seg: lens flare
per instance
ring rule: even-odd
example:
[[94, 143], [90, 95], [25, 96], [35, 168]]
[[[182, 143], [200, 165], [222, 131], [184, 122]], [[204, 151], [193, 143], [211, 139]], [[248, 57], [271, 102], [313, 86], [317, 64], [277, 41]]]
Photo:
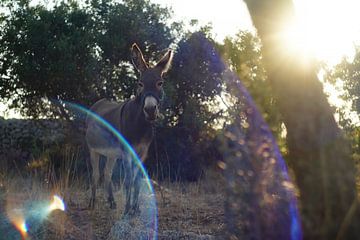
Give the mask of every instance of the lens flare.
[[23, 211], [20, 209], [14, 209], [10, 212], [9, 213], [9, 219], [11, 222], [20, 233], [23, 239], [25, 239], [27, 235], [28, 229], [28, 227], [25, 221], [24, 214], [23, 216]]
[[65, 211], [65, 205], [62, 199], [58, 195], [54, 195], [51, 202], [42, 200], [33, 201], [29, 200], [17, 204], [19, 205], [15, 207], [10, 205], [6, 213], [8, 218], [12, 224], [21, 235], [22, 239], [25, 239], [42, 226], [44, 222], [52, 211], [57, 210]]
[[[285, 239], [298, 240], [302, 239], [302, 234], [296, 196], [291, 179], [288, 174], [288, 170], [271, 130], [258, 110], [255, 103], [236, 72], [232, 71], [232, 67], [226, 65], [209, 40], [204, 35], [197, 38], [204, 50], [211, 54], [211, 63], [207, 64], [210, 70], [220, 69], [223, 82], [228, 93], [234, 96], [234, 100], [229, 107], [233, 113], [231, 122], [223, 127], [224, 133], [220, 142], [224, 161], [220, 162], [219, 166], [224, 172], [226, 182], [225, 187], [225, 231], [228, 237], [232, 236], [236, 238], [253, 239]], [[193, 50], [189, 46], [189, 51]]]
[[63, 201], [59, 196], [55, 195], [53, 197], [53, 201], [51, 203], [49, 207], [49, 212], [54, 211], [52, 210], [56, 210], [58, 209], [62, 211], [65, 211], [65, 205]]
[[26, 234], [28, 230], [27, 226], [24, 220], [20, 225], [19, 228], [19, 230], [23, 236], [26, 235]]

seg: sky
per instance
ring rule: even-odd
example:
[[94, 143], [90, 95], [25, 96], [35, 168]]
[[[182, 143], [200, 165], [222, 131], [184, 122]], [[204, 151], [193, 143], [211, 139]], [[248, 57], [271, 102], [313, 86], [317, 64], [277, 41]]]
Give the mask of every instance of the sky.
[[360, 0], [294, 0], [295, 8], [298, 19], [297, 25], [298, 33], [303, 36], [298, 38], [298, 43], [302, 44], [302, 48], [307, 49], [319, 59], [327, 61], [331, 64], [334, 64], [340, 60], [344, 54], [351, 58], [353, 56], [354, 48], [354, 44], [360, 44], [360, 13], [359, 15], [360, 4]]
[[253, 27], [250, 16], [247, 10], [245, 3], [241, 0], [212, 0], [208, 1], [204, 0], [152, 0], [151, 2], [157, 3], [163, 6], [171, 7], [175, 15], [174, 19], [179, 20], [188, 21], [192, 19], [196, 19], [199, 20], [200, 24], [206, 24], [211, 22], [213, 27], [213, 31], [217, 40], [223, 40], [224, 37], [228, 35], [233, 35], [241, 29], [244, 30], [253, 30]]
[[[360, 44], [360, 14], [358, 14], [360, 7], [360, 0], [293, 0], [298, 20], [295, 26], [289, 26], [289, 40], [293, 47], [298, 47], [314, 55], [318, 59], [327, 61], [332, 65], [338, 62], [344, 54], [351, 58], [353, 54], [354, 42]], [[247, 30], [254, 31], [250, 16], [247, 10], [245, 3], [241, 0], [223, 0], [219, 1], [191, 0], [152, 0], [152, 2], [172, 8], [175, 16], [175, 20], [185, 20], [197, 19], [203, 24], [211, 22], [216, 39], [221, 41], [226, 35], [233, 35], [240, 30]]]

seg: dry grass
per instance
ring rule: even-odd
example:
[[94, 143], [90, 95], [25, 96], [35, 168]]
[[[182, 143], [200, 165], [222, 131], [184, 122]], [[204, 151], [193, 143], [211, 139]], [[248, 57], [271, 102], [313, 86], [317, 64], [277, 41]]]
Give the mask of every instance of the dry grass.
[[[3, 177], [2, 184], [6, 190], [3, 196], [3, 204], [9, 206], [9, 201], [14, 206], [20, 206], [30, 200], [49, 199], [51, 195], [55, 193], [63, 196], [67, 207], [66, 212], [56, 211], [52, 212], [42, 224], [41, 230], [34, 239], [108, 239], [108, 235], [112, 227], [116, 223], [121, 219], [124, 202], [124, 195], [122, 189], [115, 190], [115, 197], [118, 207], [115, 211], [110, 209], [106, 200], [106, 194], [102, 188], [98, 190], [96, 206], [94, 210], [87, 210], [90, 193], [87, 186], [82, 179], [69, 179], [71, 174], [63, 174], [60, 179], [51, 179], [56, 184], [50, 184], [47, 178], [54, 178], [50, 170], [46, 179], [41, 181], [33, 176], [27, 177], [17, 175], [10, 177]], [[220, 236], [223, 226], [223, 195], [220, 181], [215, 181], [218, 176], [211, 176], [206, 180], [202, 180], [198, 182], [184, 184], [179, 182], [171, 183], [172, 182], [161, 183], [161, 186], [155, 186], [156, 197], [158, 205], [158, 228], [160, 239], [179, 239], [176, 237], [166, 237], [171, 234], [175, 233], [193, 237], [183, 237], [180, 239], [195, 239], [194, 236]], [[140, 226], [135, 220], [129, 224], [133, 227]]]
[[208, 178], [207, 180], [201, 180], [198, 182], [184, 184], [182, 183], [167, 183], [162, 185], [163, 191], [163, 198], [160, 197], [160, 190], [157, 191], [157, 198], [159, 205], [158, 209], [159, 213], [159, 233], [167, 231], [191, 232], [200, 235], [209, 235], [216, 236], [220, 234], [223, 228], [224, 211], [223, 209], [224, 199], [223, 188], [215, 183], [211, 183]]
[[[78, 148], [66, 147], [61, 150], [63, 158], [59, 167], [52, 165], [47, 152], [34, 161], [37, 168], [28, 167], [25, 173], [16, 168], [9, 175], [8, 166], [0, 166], [0, 210], [7, 213], [0, 217], [8, 219], [8, 212], [12, 209], [26, 207], [27, 203], [45, 200], [50, 200], [53, 194], [57, 194], [63, 197], [66, 205], [66, 211], [62, 212], [57, 210], [51, 213], [41, 224], [32, 239], [75, 239], [79, 240], [98, 239], [109, 239], [109, 234], [113, 226], [125, 221], [121, 219], [125, 201], [122, 189], [115, 189], [115, 199], [119, 208], [111, 210], [106, 200], [106, 194], [102, 188], [98, 188], [96, 205], [94, 210], [87, 209], [90, 196], [90, 192], [86, 177], [75, 174], [80, 152]], [[208, 171], [206, 175], [202, 180], [192, 183], [170, 182], [157, 183], [153, 180], [158, 210], [158, 225], [159, 239], [198, 239], [210, 239], [202, 236], [218, 236], [222, 233], [224, 216], [223, 209], [224, 195], [223, 191], [224, 179], [217, 172]], [[135, 218], [125, 222], [132, 228], [143, 228], [144, 224]]]

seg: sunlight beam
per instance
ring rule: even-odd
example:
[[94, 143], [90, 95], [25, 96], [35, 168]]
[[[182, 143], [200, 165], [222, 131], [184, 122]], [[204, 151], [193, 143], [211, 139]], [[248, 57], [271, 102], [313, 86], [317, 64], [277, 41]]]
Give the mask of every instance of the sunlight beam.
[[358, 24], [359, 17], [357, 11], [360, 7], [360, 2], [356, 0], [347, 0], [343, 1], [337, 0], [294, 0], [296, 15], [296, 19], [294, 23], [289, 23], [286, 31], [284, 35], [287, 40], [287, 47], [296, 51], [307, 57], [314, 56], [316, 59], [325, 61], [331, 65], [338, 63], [344, 55], [352, 57], [354, 53], [354, 44], [360, 40], [360, 27]]

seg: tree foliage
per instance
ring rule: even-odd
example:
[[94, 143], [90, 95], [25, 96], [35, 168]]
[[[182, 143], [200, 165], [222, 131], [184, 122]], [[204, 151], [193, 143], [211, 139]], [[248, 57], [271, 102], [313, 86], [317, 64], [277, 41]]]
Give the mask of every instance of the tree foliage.
[[341, 98], [346, 101], [352, 101], [352, 110], [360, 114], [360, 47], [355, 47], [355, 53], [354, 57], [351, 61], [345, 58], [338, 64], [333, 68], [328, 70], [324, 80], [336, 85], [337, 81], [341, 81], [342, 93]]
[[74, 2], [62, 1], [50, 9], [41, 5], [31, 6], [28, 1], [7, 2], [4, 6], [11, 12], [4, 17], [2, 24], [0, 48], [2, 53], [0, 57], [0, 69], [2, 80], [0, 84], [0, 96], [4, 99], [12, 102], [11, 106], [22, 109], [22, 114], [35, 117], [40, 115], [51, 116], [57, 115], [57, 108], [54, 109], [52, 104], [43, 100], [60, 100], [73, 101], [87, 106], [100, 97], [117, 98], [128, 97], [133, 94], [136, 82], [133, 68], [129, 63], [129, 50], [132, 43], [137, 42], [144, 48], [146, 53], [161, 50], [167, 47], [173, 40], [170, 28], [164, 23], [169, 14], [168, 10], [160, 7], [145, 0], [117, 2], [116, 1], [94, 1], [82, 8]]
[[203, 32], [195, 32], [182, 39], [179, 43], [174, 56], [172, 69], [169, 74], [166, 80], [165, 91], [167, 96], [165, 102], [165, 118], [161, 126], [158, 127], [159, 137], [159, 146], [163, 146], [163, 153], [173, 167], [173, 173], [172, 177], [196, 180], [201, 173], [201, 166], [206, 163], [215, 162], [213, 155], [210, 159], [207, 153], [210, 148], [214, 148], [211, 137], [211, 127], [210, 123], [221, 116], [222, 110], [212, 111], [208, 107], [207, 103], [213, 100], [222, 90], [222, 75], [225, 66], [221, 60], [217, 57], [215, 45], [212, 39]]
[[[254, 100], [261, 113], [273, 132], [278, 138], [280, 141], [281, 130], [282, 132], [281, 125], [282, 122], [276, 100], [267, 79], [267, 74], [264, 67], [262, 56], [260, 39], [255, 35], [246, 31], [241, 31], [233, 37], [228, 37], [224, 40], [224, 44], [217, 46], [223, 58], [227, 63], [231, 70], [235, 72]], [[225, 82], [227, 89], [236, 100], [233, 107], [234, 114], [241, 111], [241, 110], [236, 107], [241, 107], [242, 97], [237, 88], [233, 86], [234, 83], [228, 81]]]
[[[174, 57], [172, 70], [169, 75], [168, 85], [171, 98], [169, 109], [173, 109], [173, 118], [177, 118], [178, 124], [180, 127], [191, 123], [194, 124], [193, 118], [203, 119], [199, 126], [193, 126], [192, 129], [199, 129], [203, 128], [205, 124], [211, 120], [212, 116], [211, 112], [207, 109], [204, 103], [210, 101], [222, 91], [222, 81], [221, 76], [224, 69], [224, 65], [220, 60], [216, 58], [216, 50], [212, 39], [208, 37], [202, 32], [195, 32], [188, 37], [183, 39], [179, 42], [177, 50]], [[196, 111], [200, 109], [203, 111]]]
[[[8, 9], [1, 22], [0, 43], [1, 52], [0, 57], [0, 98], [12, 102], [11, 107], [20, 108], [24, 116], [67, 117], [61, 104], [54, 104], [48, 100], [67, 101], [89, 106], [102, 97], [119, 101], [129, 98], [135, 93], [137, 73], [131, 64], [129, 50], [132, 43], [136, 42], [141, 48], [150, 63], [161, 55], [165, 49], [171, 45], [176, 49], [171, 71], [165, 78], [165, 91], [166, 95], [163, 106], [164, 119], [158, 124], [157, 143], [151, 150], [148, 163], [150, 168], [161, 164], [167, 171], [167, 177], [190, 179], [196, 179], [201, 173], [201, 164], [213, 164], [220, 158], [215, 136], [222, 133], [213, 127], [221, 128], [224, 117], [242, 105], [234, 103], [235, 108], [224, 109], [218, 107], [219, 96], [225, 89], [241, 103], [241, 96], [230, 83], [222, 81], [226, 63], [237, 73], [251, 94], [274, 131], [279, 133], [279, 121], [274, 99], [266, 82], [266, 73], [262, 65], [261, 48], [258, 38], [249, 33], [241, 32], [233, 38], [227, 38], [224, 43], [216, 43], [211, 36], [211, 26], [199, 26], [195, 32], [185, 31], [180, 23], [168, 21], [171, 15], [170, 11], [146, 0], [126, 0], [121, 2], [109, 0], [95, 1], [86, 1], [82, 6], [72, 1], [61, 1], [50, 9], [40, 4], [34, 6], [27, 1], [3, 1], [3, 7]], [[218, 58], [218, 50], [223, 58]]]
[[[334, 67], [327, 70], [324, 76], [324, 80], [334, 85], [335, 87], [338, 86], [337, 89], [341, 93], [340, 98], [347, 102], [351, 102], [351, 108], [350, 110], [356, 112], [360, 117], [360, 48], [356, 46], [354, 58], [351, 60], [345, 58], [338, 64]], [[346, 132], [348, 138], [352, 145], [352, 152], [353, 158], [356, 162], [358, 164], [360, 160], [360, 126], [349, 117], [349, 109], [346, 109], [346, 107], [341, 107], [336, 110], [339, 116], [339, 123]]]

